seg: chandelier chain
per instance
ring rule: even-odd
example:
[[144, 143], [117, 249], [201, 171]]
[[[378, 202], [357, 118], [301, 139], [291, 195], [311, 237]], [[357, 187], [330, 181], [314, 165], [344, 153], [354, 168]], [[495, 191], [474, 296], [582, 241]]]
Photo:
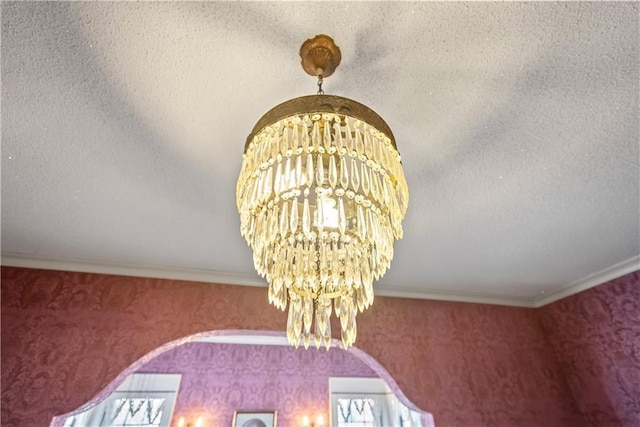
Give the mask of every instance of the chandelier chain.
[[323, 78], [322, 74], [319, 74], [318, 77], [318, 83], [317, 81], [318, 89], [317, 94], [320, 95], [324, 95], [324, 92], [322, 87], [323, 83]]

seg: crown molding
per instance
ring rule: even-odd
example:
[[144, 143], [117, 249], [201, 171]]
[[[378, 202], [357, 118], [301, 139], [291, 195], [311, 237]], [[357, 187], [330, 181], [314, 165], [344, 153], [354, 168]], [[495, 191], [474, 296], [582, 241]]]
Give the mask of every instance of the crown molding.
[[422, 299], [444, 301], [508, 306], [534, 308], [533, 302], [530, 298], [522, 297], [522, 298], [500, 295], [476, 293], [449, 292], [442, 290], [424, 290], [390, 287], [376, 285], [375, 290], [376, 296], [395, 297], [399, 298]]
[[[266, 287], [266, 282], [255, 275], [232, 273], [220, 271], [201, 269], [167, 268], [131, 264], [99, 263], [84, 260], [53, 257], [40, 257], [26, 256], [22, 254], [3, 253], [1, 257], [1, 265], [17, 267], [103, 274], [190, 281], [234, 285], [240, 285]], [[447, 292], [439, 290], [423, 291], [412, 289], [380, 286], [376, 286], [375, 291], [377, 296], [473, 303], [501, 305], [523, 307], [533, 307], [532, 302], [527, 298], [512, 298], [503, 296]]]
[[262, 287], [266, 287], [266, 282], [257, 276], [245, 274], [203, 269], [169, 268], [132, 264], [100, 263], [77, 259], [48, 257], [35, 257], [9, 253], [3, 253], [0, 260], [1, 266], [6, 266], [66, 271], [151, 278], [204, 282], [220, 284], [239, 285]]
[[626, 260], [591, 274], [558, 289], [548, 294], [538, 296], [533, 299], [533, 307], [538, 308], [583, 291], [623, 276], [632, 272], [640, 270], [640, 256], [635, 256]]
[[[49, 257], [36, 257], [4, 252], [0, 259], [0, 265], [5, 266], [116, 275], [201, 282], [221, 284], [266, 287], [266, 282], [256, 275], [201, 269], [168, 268], [131, 264], [99, 263], [76, 259]], [[376, 296], [486, 304], [532, 308], [538, 308], [577, 293], [640, 269], [640, 257], [636, 256], [627, 260], [592, 274], [548, 294], [532, 298], [522, 298], [488, 294], [450, 292], [439, 290], [420, 291], [416, 289], [376, 286]]]

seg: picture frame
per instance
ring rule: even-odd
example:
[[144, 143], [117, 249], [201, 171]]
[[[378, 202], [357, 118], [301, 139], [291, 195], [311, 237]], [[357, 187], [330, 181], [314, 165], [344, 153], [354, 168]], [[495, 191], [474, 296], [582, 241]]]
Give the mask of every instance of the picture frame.
[[232, 427], [276, 427], [277, 419], [277, 414], [275, 410], [246, 411], [242, 410], [237, 410], [234, 414]]

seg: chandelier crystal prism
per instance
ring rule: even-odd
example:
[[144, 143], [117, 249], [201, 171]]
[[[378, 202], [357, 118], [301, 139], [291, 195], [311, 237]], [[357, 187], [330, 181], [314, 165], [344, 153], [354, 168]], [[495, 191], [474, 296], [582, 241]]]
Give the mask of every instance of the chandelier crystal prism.
[[306, 349], [313, 340], [317, 347], [323, 345], [329, 350], [332, 337], [330, 318], [333, 312], [339, 318], [342, 343], [346, 350], [356, 339], [356, 315], [370, 306], [374, 299], [373, 281], [381, 278], [391, 264], [394, 240], [403, 238], [402, 222], [407, 210], [409, 197], [400, 157], [391, 130], [380, 116], [364, 105], [346, 98], [324, 94], [322, 87], [323, 78], [331, 75], [340, 62], [340, 51], [329, 36], [320, 35], [303, 43], [300, 53], [304, 70], [318, 79], [319, 94], [292, 99], [273, 108], [258, 121], [246, 141], [236, 193], [242, 235], [252, 249], [254, 265], [258, 273], [268, 281], [268, 302], [283, 310], [288, 308], [287, 335], [289, 343], [297, 347], [302, 342]]

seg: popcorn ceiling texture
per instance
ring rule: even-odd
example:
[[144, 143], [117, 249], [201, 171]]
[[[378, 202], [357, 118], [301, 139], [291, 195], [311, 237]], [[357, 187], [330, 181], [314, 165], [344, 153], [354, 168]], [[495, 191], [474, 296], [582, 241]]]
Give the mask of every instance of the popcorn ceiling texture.
[[411, 196], [403, 240], [396, 244], [394, 262], [378, 288], [530, 300], [545, 290], [546, 294], [639, 254], [638, 131], [639, 127], [638, 2], [2, 2], [2, 252], [6, 254], [98, 263], [233, 273], [257, 282], [249, 249], [240, 236], [234, 193], [245, 138], [258, 118], [271, 107], [289, 98], [315, 93], [315, 80], [302, 71], [297, 53], [302, 41], [321, 32], [331, 35], [342, 50], [343, 64], [325, 81], [325, 91], [359, 100], [376, 110], [393, 129], [403, 160]]

